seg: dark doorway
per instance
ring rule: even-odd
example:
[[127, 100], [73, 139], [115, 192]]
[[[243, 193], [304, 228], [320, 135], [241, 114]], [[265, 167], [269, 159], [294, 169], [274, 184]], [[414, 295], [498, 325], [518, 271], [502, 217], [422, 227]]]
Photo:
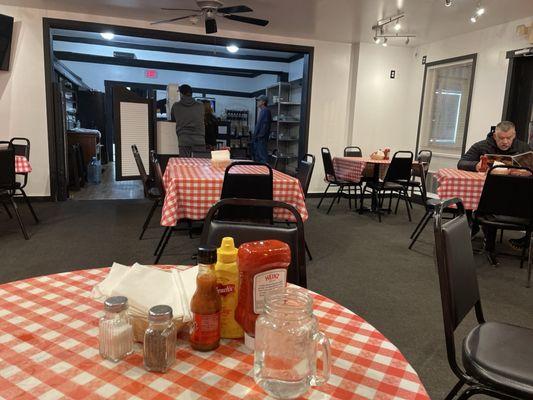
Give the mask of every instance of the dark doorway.
[[504, 120], [508, 120], [514, 122], [516, 126], [517, 137], [522, 140], [533, 144], [533, 55], [527, 56], [512, 57], [509, 61], [509, 67], [506, 96], [502, 118]]

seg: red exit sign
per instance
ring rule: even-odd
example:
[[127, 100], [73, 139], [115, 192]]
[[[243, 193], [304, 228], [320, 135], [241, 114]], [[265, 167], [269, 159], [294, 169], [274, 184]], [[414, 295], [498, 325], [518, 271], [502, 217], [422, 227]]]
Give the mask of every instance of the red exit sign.
[[157, 78], [157, 70], [152, 69], [149, 69], [145, 70], [145, 77], [148, 78], [153, 79]]

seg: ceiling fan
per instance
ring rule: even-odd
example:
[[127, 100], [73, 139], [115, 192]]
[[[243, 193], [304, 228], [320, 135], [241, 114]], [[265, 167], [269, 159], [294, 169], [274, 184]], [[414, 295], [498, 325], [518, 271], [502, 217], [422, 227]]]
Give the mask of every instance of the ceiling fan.
[[205, 22], [206, 33], [209, 34], [216, 33], [217, 29], [216, 16], [222, 16], [227, 19], [240, 22], [261, 26], [265, 26], [270, 22], [267, 20], [259, 19], [234, 14], [246, 13], [254, 11], [250, 7], [243, 5], [231, 6], [225, 7], [221, 1], [215, 0], [195, 0], [199, 9], [173, 8], [162, 8], [162, 10], [169, 11], [185, 11], [194, 12], [194, 13], [184, 16], [152, 22], [152, 25], [156, 24], [167, 23], [186, 19], [190, 19], [194, 23], [203, 18]]

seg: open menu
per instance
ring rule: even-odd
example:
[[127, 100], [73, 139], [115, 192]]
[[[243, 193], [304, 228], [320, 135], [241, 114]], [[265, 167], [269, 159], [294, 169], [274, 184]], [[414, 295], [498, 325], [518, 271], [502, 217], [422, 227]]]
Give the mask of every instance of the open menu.
[[491, 164], [497, 161], [503, 163], [507, 165], [511, 165], [530, 168], [533, 171], [533, 151], [527, 152], [511, 156], [509, 155], [487, 154], [488, 163]]

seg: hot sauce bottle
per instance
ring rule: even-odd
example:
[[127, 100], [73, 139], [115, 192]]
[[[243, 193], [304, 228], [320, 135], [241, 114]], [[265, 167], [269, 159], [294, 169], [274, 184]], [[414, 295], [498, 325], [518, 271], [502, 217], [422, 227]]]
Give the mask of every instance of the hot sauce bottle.
[[253, 348], [253, 339], [255, 335], [255, 323], [257, 318], [264, 310], [265, 298], [267, 293], [274, 290], [280, 289], [286, 286], [287, 269], [291, 261], [290, 247], [286, 243], [276, 240], [267, 240], [263, 241], [253, 242], [243, 244], [239, 247], [238, 254], [239, 282], [238, 303], [235, 312], [235, 318], [245, 332], [245, 342], [248, 348]]
[[190, 335], [190, 343], [192, 348], [199, 351], [210, 351], [215, 349], [219, 346], [220, 336], [220, 322], [221, 300], [220, 296], [217, 290], [217, 279], [214, 270], [214, 266], [217, 259], [217, 251], [216, 247], [200, 247], [198, 250], [198, 261], [199, 267], [196, 281], [197, 288], [191, 300], [191, 311], [193, 314], [193, 320]]

